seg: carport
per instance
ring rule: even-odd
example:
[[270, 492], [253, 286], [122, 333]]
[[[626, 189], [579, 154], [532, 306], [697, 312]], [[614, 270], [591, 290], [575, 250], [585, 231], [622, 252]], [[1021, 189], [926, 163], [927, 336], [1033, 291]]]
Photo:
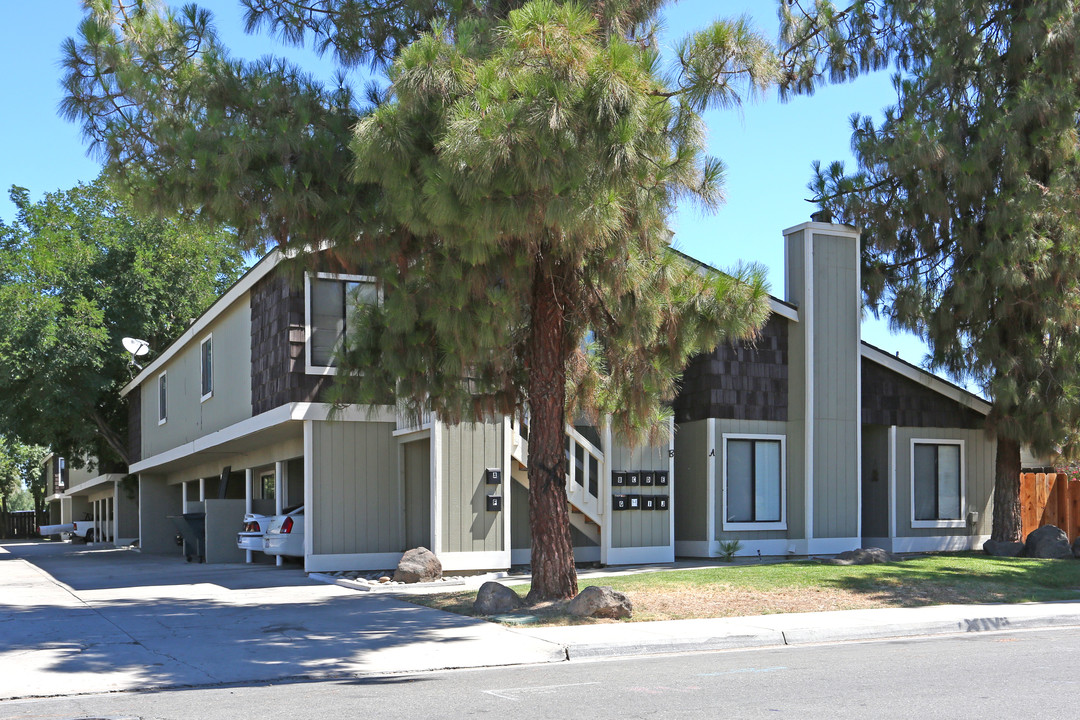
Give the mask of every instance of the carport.
[[254, 562], [256, 553], [240, 551], [236, 543], [237, 532], [241, 530], [244, 513], [278, 514], [284, 506], [303, 502], [303, 444], [302, 423], [290, 420], [276, 421], [268, 413], [242, 430], [230, 429], [213, 433], [164, 453], [134, 462], [130, 468], [139, 475], [141, 503], [139, 513], [142, 552], [172, 554], [180, 551], [175, 542], [176, 529], [169, 516], [192, 513], [205, 513], [205, 560], [209, 563]]
[[124, 483], [126, 475], [119, 473], [105, 473], [72, 487], [63, 495], [70, 501], [70, 510], [66, 514], [71, 520], [78, 521], [88, 514], [95, 524], [96, 531], [92, 541], [120, 545], [132, 544], [139, 537], [138, 519], [138, 495], [135, 483]]

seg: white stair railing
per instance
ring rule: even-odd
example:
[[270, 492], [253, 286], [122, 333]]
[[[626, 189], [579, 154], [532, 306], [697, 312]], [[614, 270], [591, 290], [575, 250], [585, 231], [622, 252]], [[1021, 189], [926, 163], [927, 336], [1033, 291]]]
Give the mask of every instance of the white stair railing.
[[[599, 449], [572, 426], [568, 424], [565, 431], [566, 437], [566, 452], [568, 467], [566, 487], [568, 500], [574, 508], [597, 526], [603, 526], [604, 504], [601, 500], [602, 479], [606, 472], [606, 464], [603, 452]], [[511, 443], [511, 456], [523, 466], [528, 467], [528, 441], [522, 436], [519, 421], [515, 418], [511, 423], [512, 432]], [[528, 487], [527, 480], [521, 484]]]
[[566, 428], [567, 445], [568, 473], [566, 486], [569, 502], [594, 523], [601, 526], [604, 505], [600, 500], [602, 480], [606, 471], [604, 454], [572, 426], [568, 424]]

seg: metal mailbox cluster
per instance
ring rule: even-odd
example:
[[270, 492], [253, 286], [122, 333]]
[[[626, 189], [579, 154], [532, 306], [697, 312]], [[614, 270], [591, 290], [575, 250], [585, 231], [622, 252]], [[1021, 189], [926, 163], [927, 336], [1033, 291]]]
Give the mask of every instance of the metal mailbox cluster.
[[[612, 487], [667, 487], [669, 483], [668, 470], [624, 470], [612, 472]], [[668, 510], [670, 495], [650, 494], [613, 494], [612, 499], [612, 511], [635, 510]]]
[[[485, 471], [485, 484], [490, 485], [500, 485], [502, 482], [502, 468], [487, 468]], [[500, 512], [503, 508], [502, 503], [503, 499], [501, 495], [486, 495], [486, 510], [490, 512]]]

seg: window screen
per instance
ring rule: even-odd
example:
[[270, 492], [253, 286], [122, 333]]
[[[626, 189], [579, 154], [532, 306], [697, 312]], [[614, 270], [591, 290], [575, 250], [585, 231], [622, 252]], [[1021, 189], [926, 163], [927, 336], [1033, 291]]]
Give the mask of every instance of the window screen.
[[781, 442], [777, 440], [731, 439], [726, 442], [727, 522], [778, 522], [782, 520], [782, 497]]

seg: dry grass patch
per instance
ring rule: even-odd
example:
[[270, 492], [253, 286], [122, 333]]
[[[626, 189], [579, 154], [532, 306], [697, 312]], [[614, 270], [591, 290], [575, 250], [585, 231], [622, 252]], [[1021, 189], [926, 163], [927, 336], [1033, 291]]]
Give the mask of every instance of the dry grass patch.
[[[921, 555], [903, 562], [862, 566], [834, 566], [811, 561], [689, 570], [666, 570], [583, 580], [579, 585], [607, 585], [628, 595], [634, 607], [633, 621], [728, 617], [781, 613], [950, 604], [1003, 602], [1007, 603], [1080, 599], [1080, 562], [1073, 560], [1037, 560], [988, 557], [978, 553]], [[555, 625], [619, 621], [575, 618], [565, 615], [565, 601], [524, 608], [510, 615], [534, 616], [536, 624]], [[403, 598], [415, 603], [471, 616], [475, 591]], [[524, 597], [530, 587], [522, 584], [513, 589]]]

